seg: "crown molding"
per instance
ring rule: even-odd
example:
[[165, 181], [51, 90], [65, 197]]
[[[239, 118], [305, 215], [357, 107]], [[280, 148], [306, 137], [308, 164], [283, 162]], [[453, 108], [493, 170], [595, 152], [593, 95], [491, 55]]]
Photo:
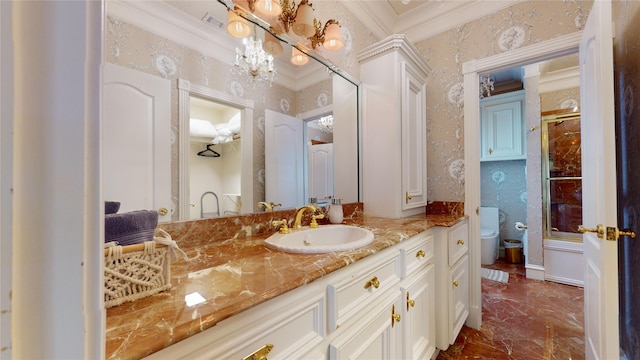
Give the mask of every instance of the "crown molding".
[[573, 67], [548, 73], [540, 77], [539, 84], [539, 93], [545, 93], [574, 88], [578, 88], [580, 85], [579, 66]]
[[442, 6], [438, 7], [432, 6], [423, 6], [420, 11], [412, 11], [398, 17], [394, 31], [397, 33], [405, 33], [411, 42], [416, 43], [475, 20], [497, 12], [525, 0], [503, 0], [499, 1], [448, 1], [442, 2]]
[[371, 45], [360, 51], [357, 55], [357, 59], [360, 63], [365, 62], [389, 52], [396, 52], [400, 53], [421, 71], [426, 78], [431, 74], [431, 68], [426, 63], [423, 56], [419, 52], [415, 46], [410, 42], [404, 34], [393, 34], [383, 40]]
[[366, 1], [340, 0], [378, 39], [383, 39], [395, 33], [405, 33], [411, 42], [415, 43], [482, 17], [489, 15], [525, 0], [475, 1], [442, 1], [440, 7], [432, 4], [422, 6], [399, 16], [395, 12], [387, 1]]

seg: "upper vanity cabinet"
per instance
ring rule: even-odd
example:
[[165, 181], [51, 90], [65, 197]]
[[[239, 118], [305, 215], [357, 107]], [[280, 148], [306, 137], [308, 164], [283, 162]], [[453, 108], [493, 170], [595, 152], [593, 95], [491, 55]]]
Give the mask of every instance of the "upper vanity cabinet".
[[408, 41], [405, 35], [394, 35], [363, 50], [357, 57], [360, 63], [362, 98], [362, 134], [363, 198], [367, 214], [375, 216], [398, 218], [423, 213], [427, 202], [426, 107], [426, 84], [430, 69], [415, 47]]
[[481, 109], [481, 161], [513, 160], [526, 159], [525, 129], [525, 90], [517, 91], [493, 96], [485, 98], [480, 101]]

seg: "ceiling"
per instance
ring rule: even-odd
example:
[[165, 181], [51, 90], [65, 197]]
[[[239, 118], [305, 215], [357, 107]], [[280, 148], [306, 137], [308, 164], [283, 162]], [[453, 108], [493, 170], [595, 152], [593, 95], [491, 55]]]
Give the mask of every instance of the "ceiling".
[[[501, 0], [489, 1], [467, 0], [388, 0], [384, 1], [368, 0], [339, 0], [353, 13], [379, 38], [384, 38], [395, 33], [404, 33], [414, 43], [472, 20], [494, 12], [511, 5], [518, 0]], [[163, 0], [168, 4], [199, 20], [209, 15], [213, 25], [224, 29], [227, 15], [224, 7], [219, 5], [217, 0]], [[541, 77], [557, 74], [568, 68], [573, 69], [577, 68], [577, 56], [569, 56], [539, 64]], [[521, 80], [524, 71], [519, 68], [507, 70], [492, 74], [499, 81]], [[224, 0], [229, 4], [233, 0]], [[234, 0], [242, 2], [247, 0]]]

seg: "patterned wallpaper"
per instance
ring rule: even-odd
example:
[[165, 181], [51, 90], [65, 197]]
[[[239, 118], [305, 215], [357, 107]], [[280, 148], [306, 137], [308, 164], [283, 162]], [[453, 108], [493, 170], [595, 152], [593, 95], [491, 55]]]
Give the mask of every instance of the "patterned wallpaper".
[[522, 236], [522, 231], [515, 230], [515, 222], [527, 223], [527, 194], [526, 181], [525, 160], [512, 160], [510, 161], [490, 161], [481, 163], [481, 206], [486, 207], [499, 207], [500, 232], [501, 246], [504, 239], [513, 239], [520, 240]]
[[579, 87], [575, 87], [577, 88], [566, 89], [550, 92], [540, 94], [540, 103], [542, 112], [554, 110], [565, 109], [570, 108], [579, 107], [580, 103], [580, 98]]
[[428, 159], [428, 197], [430, 201], [464, 201], [463, 88], [462, 64], [470, 60], [483, 58], [581, 30], [583, 27], [593, 2], [577, 0], [573, 1], [524, 1], [498, 12], [473, 21], [414, 44], [426, 59], [433, 72], [429, 82], [430, 90], [427, 95]]
[[[254, 136], [253, 140], [254, 156], [254, 198], [257, 202], [264, 199], [264, 113], [266, 108], [293, 116], [297, 114], [332, 104], [332, 85], [329, 75], [326, 80], [296, 93], [274, 83], [268, 92], [259, 87], [252, 88], [248, 82], [236, 78], [231, 72], [230, 66], [190, 48], [174, 42], [108, 15], [105, 22], [106, 29], [105, 50], [106, 62], [130, 68], [172, 80], [172, 157], [171, 161], [172, 183], [172, 201], [175, 210], [178, 203], [178, 112], [177, 79], [182, 78], [194, 83], [254, 101]], [[339, 67], [351, 73], [358, 73], [359, 67], [355, 57], [357, 51], [375, 41], [363, 24], [340, 3], [336, 1], [328, 1], [315, 4], [317, 18], [328, 19], [327, 12], [331, 11], [332, 17], [340, 19], [345, 47], [335, 54], [324, 51], [319, 52]], [[179, 215], [174, 211], [172, 220], [177, 220]]]

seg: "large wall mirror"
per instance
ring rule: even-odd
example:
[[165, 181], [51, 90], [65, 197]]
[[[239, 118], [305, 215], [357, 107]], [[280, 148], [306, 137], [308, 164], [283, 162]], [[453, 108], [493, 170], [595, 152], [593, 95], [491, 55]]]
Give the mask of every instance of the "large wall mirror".
[[[309, 63], [299, 66], [293, 65], [290, 60], [292, 54], [291, 39], [281, 37], [278, 42], [282, 48], [281, 55], [275, 58], [275, 75], [272, 81], [255, 81], [235, 67], [236, 49], [243, 51], [247, 40], [234, 38], [226, 33], [227, 3], [212, 1], [164, 1], [160, 2], [108, 1], [107, 62], [159, 74], [171, 80], [172, 126], [176, 142], [172, 141], [171, 197], [173, 205], [171, 220], [184, 220], [243, 214], [266, 211], [257, 204], [262, 201], [280, 203], [282, 209], [303, 206], [312, 196], [326, 202], [330, 196], [342, 198], [345, 203], [359, 201], [358, 120], [358, 86], [355, 78], [338, 68], [321, 54], [309, 51]], [[125, 58], [130, 55], [122, 48], [135, 40], [139, 47], [130, 51], [132, 57], [150, 48], [151, 68], [141, 60]], [[287, 120], [295, 121], [301, 130], [295, 138], [278, 126]], [[269, 35], [261, 22], [255, 21], [251, 38], [264, 40]], [[214, 137], [205, 129], [215, 129]]]

